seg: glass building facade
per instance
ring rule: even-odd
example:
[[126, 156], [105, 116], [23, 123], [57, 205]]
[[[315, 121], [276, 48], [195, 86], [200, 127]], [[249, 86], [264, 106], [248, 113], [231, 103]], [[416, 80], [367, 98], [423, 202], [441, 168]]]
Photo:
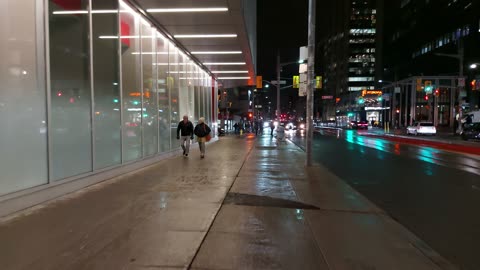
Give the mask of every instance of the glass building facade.
[[376, 61], [375, 55], [377, 45], [376, 42], [376, 32], [377, 28], [376, 17], [376, 1], [370, 0], [366, 1], [352, 1], [349, 29], [349, 46], [348, 81], [348, 91], [361, 91], [367, 89], [375, 89]]
[[183, 115], [188, 115], [194, 124], [200, 117], [205, 117], [209, 125], [215, 124], [216, 108], [212, 102], [218, 87], [216, 82], [158, 29], [123, 1], [113, 0], [94, 1], [90, 0], [67, 1], [63, 0], [33, 1], [4, 0], [0, 2], [1, 26], [0, 99], [0, 197], [36, 187], [44, 187], [82, 178], [177, 150], [176, 128]]

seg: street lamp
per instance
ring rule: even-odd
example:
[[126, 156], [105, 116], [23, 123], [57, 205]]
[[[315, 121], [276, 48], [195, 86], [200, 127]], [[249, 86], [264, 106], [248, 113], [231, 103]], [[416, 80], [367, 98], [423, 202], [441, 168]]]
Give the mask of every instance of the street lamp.
[[470, 69], [476, 69], [477, 68], [477, 64], [475, 63], [474, 63], [470, 65]]

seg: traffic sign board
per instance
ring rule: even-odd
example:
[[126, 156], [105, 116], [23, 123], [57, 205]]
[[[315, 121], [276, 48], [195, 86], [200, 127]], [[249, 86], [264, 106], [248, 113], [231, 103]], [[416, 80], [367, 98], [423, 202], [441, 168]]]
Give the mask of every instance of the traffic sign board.
[[[275, 80], [270, 82], [272, 83], [270, 84], [277, 85], [277, 80]], [[284, 80], [280, 80], [280, 84], [286, 84], [286, 81]]]

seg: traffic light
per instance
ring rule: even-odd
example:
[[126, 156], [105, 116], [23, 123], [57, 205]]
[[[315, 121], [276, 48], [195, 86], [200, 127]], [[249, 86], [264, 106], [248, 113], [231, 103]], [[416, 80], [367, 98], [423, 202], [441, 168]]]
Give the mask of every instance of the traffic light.
[[424, 97], [425, 101], [428, 101], [429, 99], [428, 95], [424, 95], [426, 96]]
[[434, 92], [434, 95], [438, 97], [440, 95], [440, 91], [437, 87]]
[[473, 90], [477, 90], [477, 86], [476, 88], [477, 85], [476, 80], [472, 80], [470, 84], [471, 85], [471, 89]]
[[248, 113], [248, 118], [251, 119], [253, 118], [253, 113], [251, 112]]
[[416, 90], [418, 91], [422, 91], [422, 78], [417, 78], [416, 83]]
[[293, 88], [297, 88], [298, 90], [300, 83], [300, 76], [293, 76]]
[[256, 88], [258, 89], [262, 89], [263, 81], [263, 80], [262, 76], [258, 76], [257, 74], [256, 79]]
[[323, 87], [322, 84], [322, 76], [316, 76], [316, 80], [315, 87], [317, 89], [321, 89]]
[[432, 84], [432, 82], [430, 81], [425, 81], [425, 86], [424, 91], [427, 93], [431, 93], [433, 89]]

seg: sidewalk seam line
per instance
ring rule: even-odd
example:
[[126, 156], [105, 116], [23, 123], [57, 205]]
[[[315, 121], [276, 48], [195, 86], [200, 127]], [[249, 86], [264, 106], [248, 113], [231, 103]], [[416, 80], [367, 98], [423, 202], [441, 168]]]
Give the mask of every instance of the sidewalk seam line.
[[234, 180], [232, 182], [220, 204], [220, 206], [215, 214], [214, 218], [213, 218], [211, 223], [206, 231], [206, 232], [195, 253], [191, 260], [186, 269], [188, 270], [192, 268], [192, 265], [196, 258], [209, 233], [214, 223], [224, 204], [225, 199], [228, 194], [233, 186], [245, 164], [251, 153], [255, 147], [254, 143], [247, 153], [242, 163], [242, 164], [237, 173]]

